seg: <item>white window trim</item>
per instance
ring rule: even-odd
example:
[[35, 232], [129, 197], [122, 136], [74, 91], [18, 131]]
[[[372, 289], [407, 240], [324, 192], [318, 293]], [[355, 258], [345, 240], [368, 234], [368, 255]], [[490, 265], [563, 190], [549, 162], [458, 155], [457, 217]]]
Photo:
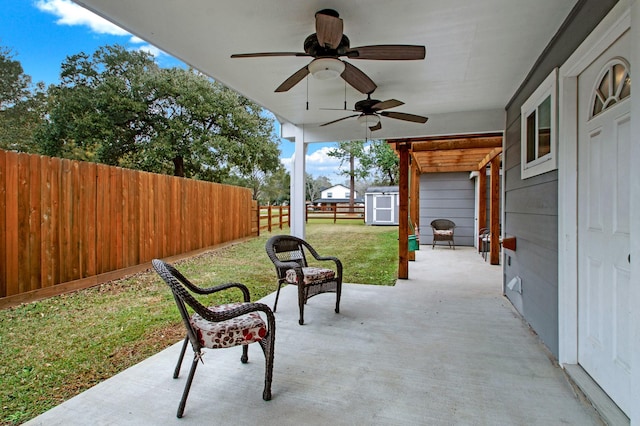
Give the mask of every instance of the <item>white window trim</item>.
[[[521, 107], [521, 178], [525, 179], [557, 169], [557, 80], [558, 70], [556, 67]], [[533, 161], [527, 162], [527, 117], [538, 108], [541, 103], [551, 95], [551, 120], [550, 149], [549, 153]]]

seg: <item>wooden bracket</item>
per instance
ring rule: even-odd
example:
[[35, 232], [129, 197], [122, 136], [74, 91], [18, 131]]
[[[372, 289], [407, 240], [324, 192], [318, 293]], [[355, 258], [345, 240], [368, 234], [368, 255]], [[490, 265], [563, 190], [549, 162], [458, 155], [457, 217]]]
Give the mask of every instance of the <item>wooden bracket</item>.
[[509, 238], [505, 238], [502, 240], [502, 244], [503, 248], [514, 251], [516, 251], [516, 237], [507, 237]]

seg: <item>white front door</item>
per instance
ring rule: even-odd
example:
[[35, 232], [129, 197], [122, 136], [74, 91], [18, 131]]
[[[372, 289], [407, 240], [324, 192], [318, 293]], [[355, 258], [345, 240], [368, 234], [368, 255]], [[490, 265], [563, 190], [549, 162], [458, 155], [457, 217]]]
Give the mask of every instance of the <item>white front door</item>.
[[632, 338], [630, 322], [631, 307], [630, 296], [630, 82], [628, 62], [630, 37], [628, 31], [578, 77], [578, 362], [623, 411], [630, 413], [632, 401], [631, 396], [631, 358]]

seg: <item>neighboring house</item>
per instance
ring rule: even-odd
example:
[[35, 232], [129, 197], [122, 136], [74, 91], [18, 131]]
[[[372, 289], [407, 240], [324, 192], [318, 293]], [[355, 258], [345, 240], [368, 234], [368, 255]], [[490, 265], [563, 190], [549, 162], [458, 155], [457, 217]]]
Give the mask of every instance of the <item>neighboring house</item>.
[[[339, 184], [322, 190], [319, 198], [312, 201], [317, 206], [321, 207], [334, 206], [340, 204], [348, 204], [350, 201], [350, 189], [343, 185]], [[361, 198], [358, 198], [358, 194], [354, 190], [354, 204], [361, 204], [365, 201]]]

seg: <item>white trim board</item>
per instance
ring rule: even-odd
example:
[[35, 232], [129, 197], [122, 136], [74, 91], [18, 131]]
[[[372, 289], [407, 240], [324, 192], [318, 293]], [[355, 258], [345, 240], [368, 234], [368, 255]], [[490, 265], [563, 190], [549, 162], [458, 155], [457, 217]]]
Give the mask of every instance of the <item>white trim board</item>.
[[[578, 312], [577, 308], [578, 296], [577, 253], [578, 249], [577, 228], [577, 118], [577, 79], [581, 72], [599, 56], [625, 32], [632, 28], [632, 36], [639, 33], [638, 27], [640, 23], [640, 0], [620, 0], [609, 13], [560, 68], [559, 73], [559, 121], [558, 180], [559, 198], [558, 203], [559, 228], [558, 232], [559, 320], [559, 362], [562, 366], [578, 364]], [[635, 326], [632, 353], [637, 354], [632, 361], [632, 392], [636, 395], [640, 394], [640, 329], [640, 309], [634, 309], [631, 322]], [[638, 139], [640, 123], [633, 119], [634, 115], [638, 118], [639, 104], [632, 101], [632, 138], [632, 157], [637, 158], [640, 153]], [[640, 185], [632, 183], [630, 196], [632, 201], [631, 217], [636, 217], [640, 212]], [[633, 259], [638, 259], [638, 248], [640, 237], [640, 226], [632, 223], [631, 236], [631, 251]], [[640, 56], [637, 45], [631, 56], [631, 71], [640, 70]], [[631, 425], [640, 425], [640, 406], [635, 406], [630, 414]], [[640, 283], [639, 267], [636, 260], [631, 269], [631, 283]], [[640, 306], [640, 289], [635, 288], [632, 297], [632, 306]]]

